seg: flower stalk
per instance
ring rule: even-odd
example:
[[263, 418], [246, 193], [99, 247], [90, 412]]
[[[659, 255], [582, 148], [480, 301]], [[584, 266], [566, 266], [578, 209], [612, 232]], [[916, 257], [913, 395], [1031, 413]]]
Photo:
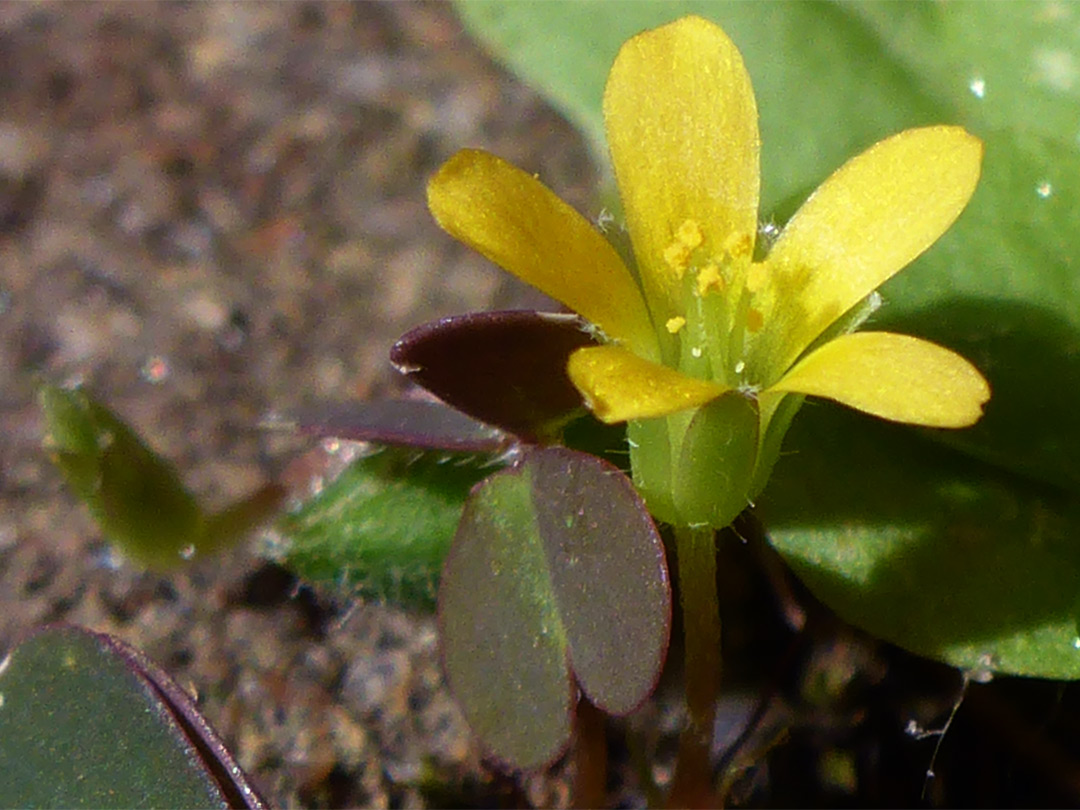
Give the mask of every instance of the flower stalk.
[[710, 528], [675, 528], [678, 578], [684, 626], [685, 660], [685, 688], [689, 723], [681, 735], [677, 763], [667, 803], [670, 807], [716, 806], [712, 784], [711, 753], [717, 699], [721, 676], [721, 627], [716, 579], [716, 557], [715, 532]]

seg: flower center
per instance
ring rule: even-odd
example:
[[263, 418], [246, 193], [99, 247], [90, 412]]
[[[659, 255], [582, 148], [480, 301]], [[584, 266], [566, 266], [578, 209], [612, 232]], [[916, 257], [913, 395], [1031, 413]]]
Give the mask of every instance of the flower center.
[[711, 379], [739, 389], [756, 390], [760, 383], [748, 363], [748, 343], [763, 326], [762, 312], [754, 306], [753, 297], [763, 286], [763, 265], [752, 263], [753, 239], [752, 234], [733, 232], [718, 246], [711, 242], [697, 221], [688, 218], [675, 231], [672, 241], [663, 253], [663, 259], [681, 285], [681, 313], [666, 320], [664, 329], [678, 341], [678, 356], [674, 364], [684, 373], [699, 379]]

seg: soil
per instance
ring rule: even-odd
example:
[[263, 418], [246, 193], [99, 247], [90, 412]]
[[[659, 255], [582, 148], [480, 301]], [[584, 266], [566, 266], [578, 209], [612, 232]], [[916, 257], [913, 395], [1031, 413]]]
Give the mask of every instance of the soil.
[[[84, 384], [178, 466], [190, 488], [209, 506], [221, 505], [275, 478], [313, 442], [258, 427], [266, 416], [320, 403], [399, 394], [403, 385], [386, 358], [398, 335], [429, 319], [481, 309], [535, 304], [539, 298], [437, 230], [425, 207], [424, 182], [446, 158], [465, 145], [491, 150], [540, 175], [578, 206], [587, 201], [594, 172], [577, 133], [529, 90], [491, 63], [464, 34], [449, 5], [404, 3], [306, 4], [74, 4], [45, 2], [0, 4], [0, 649], [8, 649], [20, 632], [45, 622], [73, 622], [111, 633], [145, 650], [188, 689], [274, 806], [421, 807], [420, 782], [432, 772], [448, 783], [491, 783], [458, 712], [441, 685], [433, 620], [380, 605], [345, 603], [309, 592], [260, 554], [258, 542], [163, 575], [142, 571], [116, 556], [44, 455], [36, 388], [41, 382]], [[538, 786], [534, 802], [559, 801]]]

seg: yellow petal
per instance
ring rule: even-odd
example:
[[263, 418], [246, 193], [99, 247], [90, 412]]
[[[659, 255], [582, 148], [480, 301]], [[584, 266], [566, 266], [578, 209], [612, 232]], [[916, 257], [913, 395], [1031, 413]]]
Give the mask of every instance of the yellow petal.
[[821, 346], [801, 361], [767, 392], [795, 392], [826, 397], [871, 414], [894, 421], [933, 427], [958, 428], [973, 425], [982, 416], [982, 406], [990, 397], [989, 385], [976, 368], [961, 356], [936, 344], [911, 336], [880, 332], [858, 332], [842, 336]]
[[878, 143], [831, 175], [793, 216], [769, 254], [765, 271], [766, 289], [755, 305], [764, 313], [767, 335], [761, 335], [762, 349], [769, 352], [769, 366], [779, 374], [835, 320], [928, 248], [950, 227], [970, 199], [979, 178], [983, 143], [959, 127], [938, 126], [905, 131]]
[[444, 230], [517, 277], [553, 297], [603, 329], [610, 338], [621, 340], [645, 356], [659, 356], [656, 340], [641, 291], [615, 250], [590, 223], [534, 177], [489, 153], [463, 149], [446, 162], [428, 184], [428, 204], [436, 220]]
[[736, 47], [718, 26], [699, 17], [687, 17], [626, 41], [615, 60], [605, 90], [604, 111], [608, 142], [635, 255], [649, 302], [665, 307], [656, 318], [680, 314], [674, 302], [680, 297], [677, 271], [664, 258], [671, 246], [692, 247], [679, 235], [700, 231], [706, 252], [719, 253], [726, 244], [753, 247], [759, 195], [759, 141], [756, 105], [746, 68]]
[[569, 357], [568, 373], [572, 382], [585, 397], [587, 405], [600, 420], [610, 424], [632, 419], [645, 419], [663, 416], [699, 406], [730, 390], [722, 385], [689, 377], [671, 368], [648, 361], [619, 346], [608, 345], [578, 349]]

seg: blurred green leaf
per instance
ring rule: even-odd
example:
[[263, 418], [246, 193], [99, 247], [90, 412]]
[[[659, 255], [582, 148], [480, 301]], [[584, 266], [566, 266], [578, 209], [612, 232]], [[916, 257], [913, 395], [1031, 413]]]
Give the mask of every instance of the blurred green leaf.
[[53, 628], [38, 632], [16, 647], [0, 666], [0, 796], [6, 807], [126, 808], [135, 807], [230, 807], [229, 800], [210, 772], [197, 747], [187, 738], [158, 691], [106, 643], [104, 637], [73, 628]]
[[345, 595], [384, 600], [428, 610], [433, 610], [439, 574], [471, 488], [501, 465], [492, 457], [418, 451], [414, 449], [386, 447], [355, 461], [299, 510], [283, 517], [278, 524], [282, 543], [272, 553], [304, 580], [332, 587]]
[[1071, 4], [1044, 0], [1010, 3], [985, 3], [972, 0], [946, 4], [924, 3], [893, 4], [869, 2], [839, 4], [844, 13], [866, 23], [876, 36], [882, 48], [909, 69], [912, 80], [922, 85], [927, 92], [954, 105], [964, 120], [986, 130], [1011, 129], [1028, 131], [1073, 147], [1080, 129], [1075, 110], [1080, 103], [1080, 63], [1077, 59], [1080, 42], [1080, 10]]
[[1080, 547], [1074, 542], [1080, 522], [1080, 500], [1062, 491], [971, 460], [899, 427], [833, 407], [806, 405], [789, 434], [786, 452], [758, 506], [771, 541], [813, 593], [847, 620], [912, 651], [965, 668], [1058, 678], [1080, 678]]
[[614, 715], [632, 712], [654, 689], [667, 649], [671, 616], [671, 593], [663, 546], [653, 523], [628, 479], [609, 463], [563, 447], [530, 450], [519, 464], [489, 478], [471, 495], [444, 570], [439, 597], [440, 633], [447, 679], [474, 732], [497, 757], [521, 768], [537, 767], [556, 758], [569, 741], [574, 700], [574, 678], [593, 703]]
[[173, 567], [199, 554], [210, 553], [240, 539], [279, 510], [285, 493], [277, 485], [268, 485], [213, 515], [205, 515], [172, 466], [147, 446], [131, 428], [83, 390], [44, 386], [38, 394], [45, 421], [45, 448], [78, 497], [86, 504], [107, 539], [125, 554], [145, 566]]
[[76, 494], [85, 502], [107, 538], [129, 556], [145, 564], [170, 566], [178, 564], [194, 551], [201, 534], [203, 517], [195, 500], [185, 488], [172, 466], [148, 448], [126, 424], [80, 389], [69, 390], [48, 386], [42, 389], [40, 399], [46, 422], [46, 448]]

